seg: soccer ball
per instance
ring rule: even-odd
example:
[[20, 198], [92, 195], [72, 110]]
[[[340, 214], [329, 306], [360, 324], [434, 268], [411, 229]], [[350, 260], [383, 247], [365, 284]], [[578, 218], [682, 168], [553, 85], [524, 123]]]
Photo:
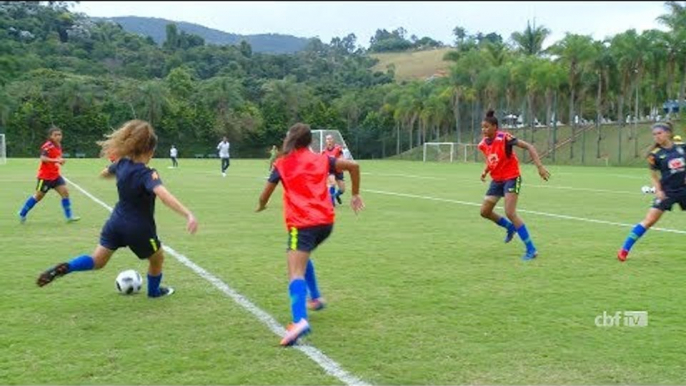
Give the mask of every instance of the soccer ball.
[[653, 186], [651, 186], [650, 189], [650, 193], [654, 193], [652, 194], [656, 193], [656, 188]]
[[130, 295], [138, 292], [141, 290], [143, 282], [141, 275], [135, 270], [131, 269], [120, 272], [115, 281], [115, 285], [118, 292], [124, 295]]
[[642, 186], [641, 190], [642, 192], [642, 193], [646, 194], [650, 193], [650, 187], [648, 186]]

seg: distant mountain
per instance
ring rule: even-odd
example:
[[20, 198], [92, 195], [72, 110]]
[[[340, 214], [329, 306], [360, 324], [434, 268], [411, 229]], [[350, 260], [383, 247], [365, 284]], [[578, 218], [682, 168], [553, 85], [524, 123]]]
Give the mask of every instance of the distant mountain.
[[185, 22], [179, 22], [158, 18], [131, 16], [121, 17], [90, 17], [95, 20], [111, 20], [121, 25], [126, 31], [152, 37], [155, 42], [162, 44], [166, 39], [166, 24], [175, 23], [179, 30], [202, 37], [207, 44], [224, 45], [234, 45], [239, 44], [241, 40], [246, 40], [251, 46], [254, 52], [273, 53], [291, 53], [302, 50], [307, 43], [308, 39], [289, 35], [273, 34], [242, 35], [224, 32], [197, 24]]

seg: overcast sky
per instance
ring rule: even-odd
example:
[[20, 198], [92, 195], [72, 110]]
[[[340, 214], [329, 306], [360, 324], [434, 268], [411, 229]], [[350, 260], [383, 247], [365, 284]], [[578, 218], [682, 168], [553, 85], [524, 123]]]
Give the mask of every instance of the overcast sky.
[[247, 2], [243, 1], [227, 2], [101, 2], [83, 1], [72, 9], [93, 16], [147, 16], [195, 23], [227, 32], [242, 34], [275, 33], [288, 34], [303, 37], [318, 37], [327, 44], [334, 36], [342, 37], [352, 32], [358, 37], [358, 44], [368, 47], [370, 37], [381, 27], [390, 31], [398, 27], [404, 27], [410, 37], [413, 33], [419, 37], [428, 36], [448, 44], [452, 42], [452, 31], [455, 26], [462, 26], [470, 33], [495, 31], [507, 40], [512, 32], [524, 30], [527, 20], [535, 18], [537, 24], [547, 26], [552, 32], [546, 46], [562, 38], [566, 32], [589, 34], [598, 40], [632, 28], [642, 31], [653, 28], [666, 29], [654, 20], [666, 11], [663, 2], [383, 2], [376, 1], [362, 2]]

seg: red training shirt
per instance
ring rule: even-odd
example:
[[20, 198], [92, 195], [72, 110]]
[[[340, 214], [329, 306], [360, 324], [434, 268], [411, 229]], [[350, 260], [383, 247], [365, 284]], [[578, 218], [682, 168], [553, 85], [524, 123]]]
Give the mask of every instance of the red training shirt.
[[334, 147], [330, 149], [326, 146], [323, 151], [322, 149], [322, 154], [324, 154], [330, 157], [337, 158], [341, 157], [343, 152], [341, 147], [337, 145], [334, 145]]
[[284, 215], [287, 228], [304, 228], [316, 226], [334, 224], [335, 214], [327, 186], [327, 179], [331, 169], [335, 163], [329, 156], [314, 153], [308, 148], [301, 148], [294, 151], [276, 160], [274, 164], [275, 169], [269, 182], [282, 182], [284, 191], [283, 195]]
[[[58, 163], [46, 162], [41, 162], [37, 176], [38, 179], [49, 180], [55, 180], [60, 177], [60, 166]], [[41, 156], [45, 156], [49, 158], [61, 158], [62, 154], [61, 147], [57, 146], [56, 144], [49, 140], [44, 143], [41, 147]]]
[[492, 140], [484, 137], [477, 147], [484, 155], [493, 181], [500, 182], [519, 177], [520, 173], [518, 158], [512, 148], [517, 143], [517, 139], [510, 134], [502, 131], [497, 131], [495, 136]]

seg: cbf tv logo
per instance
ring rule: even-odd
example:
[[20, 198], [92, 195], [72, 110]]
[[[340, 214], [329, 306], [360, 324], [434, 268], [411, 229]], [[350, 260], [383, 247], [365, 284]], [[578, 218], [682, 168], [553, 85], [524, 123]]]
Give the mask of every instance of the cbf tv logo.
[[618, 327], [622, 326], [629, 327], [646, 327], [648, 324], [648, 311], [632, 311], [616, 312], [613, 314], [603, 311], [603, 314], [596, 316], [595, 321], [595, 325], [598, 327]]

